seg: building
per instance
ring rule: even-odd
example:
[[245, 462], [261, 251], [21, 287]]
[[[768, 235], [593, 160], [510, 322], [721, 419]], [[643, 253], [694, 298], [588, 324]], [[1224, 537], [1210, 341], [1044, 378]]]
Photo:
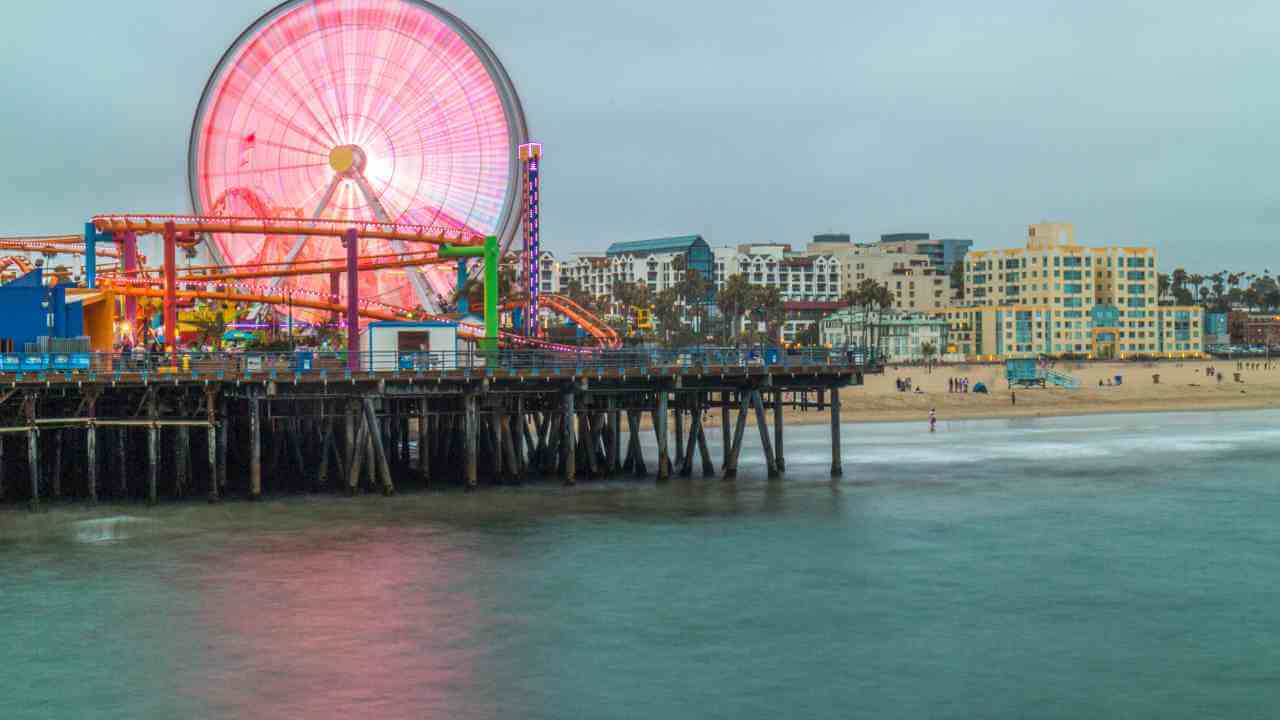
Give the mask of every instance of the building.
[[833, 302], [839, 299], [843, 291], [840, 262], [828, 255], [793, 253], [789, 244], [756, 244], [715, 250], [715, 278], [718, 289], [722, 289], [729, 278], [735, 274], [743, 276], [751, 285], [777, 289], [785, 302]]
[[1121, 324], [1121, 309], [1108, 305], [1095, 305], [1081, 318], [1065, 315], [1068, 311], [1048, 305], [979, 306], [950, 308], [943, 314], [949, 325], [949, 340], [955, 351], [971, 359], [987, 361], [1016, 357], [1069, 356], [1097, 359], [1122, 359], [1134, 357], [1175, 358], [1199, 357], [1204, 351], [1202, 308], [1185, 306], [1157, 307], [1149, 312], [1139, 330]]
[[678, 286], [683, 281], [685, 269], [699, 272], [708, 283], [708, 302], [714, 301], [715, 283], [715, 261], [711, 248], [700, 235], [685, 236], [619, 243], [610, 246], [605, 254], [582, 253], [559, 266], [559, 285], [562, 292], [570, 282], [575, 282], [584, 291], [611, 302], [614, 285], [619, 282], [645, 284], [653, 294]]
[[113, 317], [103, 294], [99, 291], [73, 288], [60, 284], [46, 284], [43, 268], [37, 267], [30, 272], [0, 287], [0, 304], [5, 311], [0, 319], [0, 351], [9, 352], [42, 352], [47, 350], [40, 348], [41, 338], [76, 338], [93, 336], [91, 349], [107, 352], [111, 350]]
[[560, 265], [551, 252], [545, 251], [539, 255], [539, 277], [540, 293], [559, 293], [561, 276]]
[[[860, 310], [851, 310], [847, 308], [822, 318], [820, 329], [820, 343], [835, 348], [861, 345], [874, 341], [885, 355], [885, 361], [892, 363], [917, 362], [932, 358], [939, 358], [946, 354], [949, 344], [949, 327], [945, 318], [923, 314], [891, 312], [870, 314], [871, 329], [867, 327], [867, 314]], [[925, 349], [931, 347], [933, 352], [926, 358]]]
[[952, 238], [932, 239], [929, 233], [896, 233], [881, 235], [879, 246], [889, 252], [917, 255], [923, 255], [929, 259], [932, 266], [942, 274], [949, 276], [957, 262], [961, 264], [974, 243], [971, 239]]
[[709, 245], [700, 234], [638, 241], [616, 243], [608, 248], [606, 255], [611, 261], [615, 280], [646, 283], [654, 293], [676, 286], [682, 282], [686, 271], [698, 272], [711, 288], [707, 300], [714, 300], [714, 256]]
[[[928, 256], [894, 251], [879, 245], [858, 245], [848, 241], [848, 236], [819, 236], [805, 249], [808, 254], [821, 254], [837, 259], [840, 263], [841, 287], [846, 291], [855, 291], [867, 279], [889, 288], [893, 295], [895, 308], [916, 312], [934, 312], [949, 306], [953, 300], [949, 275], [937, 268]], [[825, 239], [819, 242], [818, 237], [839, 239]]]
[[1158, 306], [1156, 253], [1152, 247], [1086, 247], [1075, 242], [1073, 226], [1063, 223], [1044, 223], [1030, 226], [1025, 248], [969, 252], [964, 262], [964, 302], [943, 312], [950, 324], [952, 344], [967, 357], [991, 359], [1045, 355], [1101, 358], [1150, 357], [1191, 357], [1203, 352], [1203, 313], [1200, 307]]
[[840, 303], [832, 301], [784, 301], [783, 306], [785, 320], [781, 329], [781, 341], [785, 344], [797, 343], [804, 333], [820, 323], [823, 318], [829, 315], [841, 307]]
[[1225, 312], [1206, 312], [1204, 320], [1204, 341], [1206, 349], [1217, 346], [1225, 346], [1231, 344], [1229, 317], [1231, 313]]

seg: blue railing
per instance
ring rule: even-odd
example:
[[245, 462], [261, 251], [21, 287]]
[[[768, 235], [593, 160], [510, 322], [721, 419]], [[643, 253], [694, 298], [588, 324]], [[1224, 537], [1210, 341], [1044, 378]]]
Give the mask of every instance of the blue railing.
[[[589, 373], [601, 371], [657, 371], [678, 368], [773, 368], [831, 366], [865, 370], [878, 369], [879, 363], [874, 354], [862, 349], [820, 349], [788, 350], [776, 348], [692, 348], [671, 350], [659, 349], [598, 350], [570, 353], [536, 350], [393, 352], [360, 352], [359, 373], [432, 373], [465, 370], [500, 370], [514, 372], [565, 371]], [[0, 353], [0, 373], [18, 376], [33, 374], [177, 374], [206, 377], [319, 373], [325, 376], [349, 374], [346, 352], [315, 351], [275, 352], [187, 352], [170, 354], [141, 352], [115, 353]]]

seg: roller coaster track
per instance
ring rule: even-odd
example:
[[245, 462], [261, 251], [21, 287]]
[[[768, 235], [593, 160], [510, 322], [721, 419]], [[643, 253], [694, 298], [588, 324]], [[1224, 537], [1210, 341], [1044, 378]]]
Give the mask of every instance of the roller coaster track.
[[0, 257], [0, 271], [4, 271], [11, 265], [17, 268], [20, 273], [28, 273], [32, 271], [33, 267], [28, 259], [20, 256], [7, 256], [5, 257]]
[[[60, 238], [0, 238], [0, 250], [33, 253], [39, 253], [45, 255], [57, 255], [61, 254], [82, 255], [86, 252], [83, 246], [84, 239], [73, 236], [69, 239]], [[95, 255], [103, 257], [118, 257], [118, 252], [113, 249], [98, 247], [95, 251]]]
[[622, 340], [618, 333], [598, 317], [564, 295], [544, 294], [539, 297], [544, 307], [555, 311], [574, 321], [603, 346], [613, 349], [620, 348], [622, 344]]
[[190, 215], [141, 215], [116, 214], [95, 216], [91, 221], [99, 232], [146, 234], [162, 234], [170, 222], [177, 233], [228, 233], [270, 235], [313, 236], [340, 238], [350, 229], [355, 229], [361, 239], [378, 239], [431, 244], [482, 245], [485, 238], [469, 232], [447, 228], [367, 221], [343, 221], [319, 219], [196, 216]]
[[[301, 297], [288, 293], [268, 293], [243, 290], [210, 290], [179, 290], [176, 295], [180, 299], [196, 299], [251, 304], [291, 305], [299, 308], [334, 313], [345, 312], [345, 305], [305, 296]], [[358, 311], [360, 316], [366, 319], [378, 321], [440, 321], [457, 322], [453, 318], [395, 307], [379, 303], [362, 303]], [[590, 350], [501, 331], [499, 338], [501, 346], [541, 349], [559, 352], [589, 352]], [[164, 299], [163, 288], [153, 287], [148, 285], [131, 286], [121, 285], [109, 285], [103, 290], [126, 297]], [[475, 323], [458, 322], [459, 335], [472, 340], [478, 340], [484, 337], [484, 327]]]

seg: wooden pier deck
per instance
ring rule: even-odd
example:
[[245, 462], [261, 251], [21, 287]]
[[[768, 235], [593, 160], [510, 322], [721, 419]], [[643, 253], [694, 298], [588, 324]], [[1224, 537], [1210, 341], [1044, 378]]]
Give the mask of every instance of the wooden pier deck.
[[[770, 478], [782, 477], [785, 467], [784, 406], [821, 404], [831, 410], [832, 476], [841, 475], [840, 389], [861, 384], [864, 372], [875, 370], [849, 354], [762, 359], [686, 354], [665, 358], [597, 355], [548, 362], [545, 357], [507, 357], [502, 361], [399, 362], [401, 369], [352, 373], [297, 354], [255, 359], [235, 356], [173, 357], [139, 364], [127, 358], [95, 358], [87, 369], [52, 369], [0, 374], [0, 502], [39, 505], [50, 500], [159, 501], [195, 497], [220, 498], [306, 493], [395, 493], [397, 488], [500, 485], [553, 477], [567, 484], [625, 476], [668, 480], [672, 475], [734, 478], [746, 437], [757, 436]], [[706, 413], [720, 410], [724, 431], [718, 470], [702, 423]], [[646, 457], [642, 432], [654, 432], [657, 457]]]

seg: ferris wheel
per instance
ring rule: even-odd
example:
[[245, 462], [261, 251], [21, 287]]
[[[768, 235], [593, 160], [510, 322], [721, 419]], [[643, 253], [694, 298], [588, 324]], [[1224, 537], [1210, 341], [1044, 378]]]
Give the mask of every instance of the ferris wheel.
[[[520, 224], [520, 163], [516, 149], [528, 140], [524, 114], [512, 82], [492, 50], [470, 27], [448, 12], [423, 0], [289, 0], [259, 18], [231, 46], [212, 73], [197, 109], [191, 133], [188, 168], [191, 198], [196, 214], [235, 217], [281, 217], [406, 223], [498, 236], [506, 252]], [[320, 240], [280, 236], [213, 236], [209, 248], [216, 262], [234, 265], [300, 262], [341, 254]], [[360, 296], [395, 304], [439, 310], [439, 299], [452, 291], [457, 275], [439, 267], [364, 273]], [[405, 247], [379, 240], [361, 241], [361, 256], [404, 253]], [[319, 292], [328, 287], [328, 279], [303, 277], [279, 279], [276, 283]]]

